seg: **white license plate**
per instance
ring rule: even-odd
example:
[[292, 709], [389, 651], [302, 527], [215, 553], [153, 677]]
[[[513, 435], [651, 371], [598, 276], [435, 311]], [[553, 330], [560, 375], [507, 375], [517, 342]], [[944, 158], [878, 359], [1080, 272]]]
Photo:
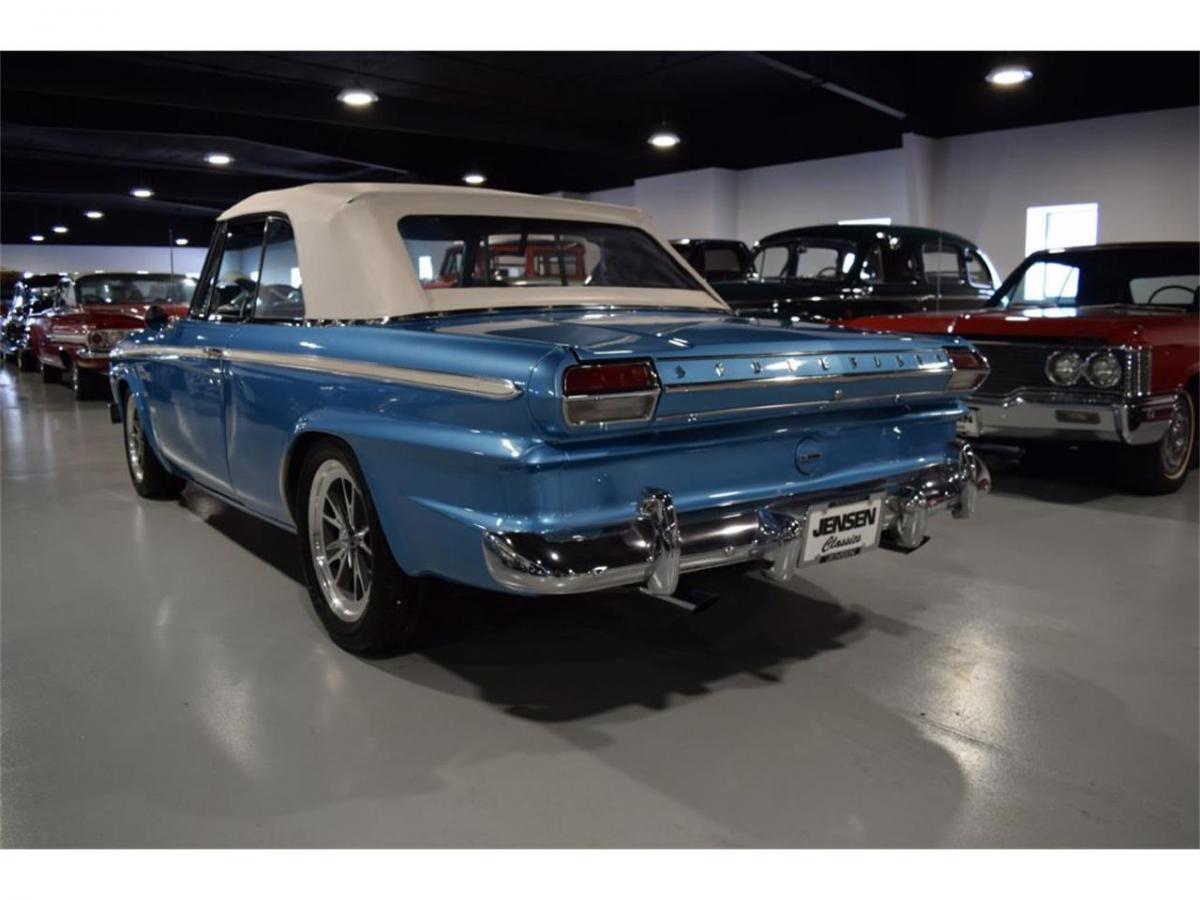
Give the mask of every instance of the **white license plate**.
[[974, 408], [969, 408], [968, 413], [957, 422], [957, 433], [962, 436], [967, 437], [979, 437], [981, 433], [979, 410]]
[[834, 506], [817, 506], [809, 509], [802, 563], [824, 562], [856, 555], [877, 545], [881, 527], [881, 497], [858, 502]]

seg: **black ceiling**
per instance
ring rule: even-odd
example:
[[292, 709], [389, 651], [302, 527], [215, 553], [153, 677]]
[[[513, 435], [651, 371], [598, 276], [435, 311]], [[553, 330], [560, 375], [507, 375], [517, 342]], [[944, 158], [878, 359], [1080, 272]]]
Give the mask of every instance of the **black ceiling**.
[[[895, 147], [907, 130], [935, 137], [1144, 110], [1196, 105], [1200, 91], [1200, 55], [1194, 53], [698, 52], [391, 52], [5, 53], [0, 57], [1, 237], [4, 243], [24, 243], [34, 231], [59, 244], [153, 244], [165, 242], [168, 230], [203, 243], [215, 213], [254, 191], [319, 180], [411, 180], [456, 184], [471, 167], [487, 172], [490, 187], [535, 192], [583, 192], [629, 184], [637, 177], [712, 166], [742, 168]], [[1020, 61], [1036, 73], [1027, 85], [1002, 91], [983, 79], [994, 65]], [[381, 101], [366, 109], [348, 109], [335, 99], [339, 89], [358, 84], [377, 92]], [[657, 151], [647, 145], [648, 134], [664, 121], [684, 139], [673, 151]], [[211, 150], [231, 153], [235, 164], [218, 170], [202, 160]], [[156, 190], [153, 200], [135, 200], [127, 192], [140, 184]], [[90, 207], [107, 213], [96, 223], [81, 216]], [[71, 228], [65, 237], [50, 233], [56, 223]]]

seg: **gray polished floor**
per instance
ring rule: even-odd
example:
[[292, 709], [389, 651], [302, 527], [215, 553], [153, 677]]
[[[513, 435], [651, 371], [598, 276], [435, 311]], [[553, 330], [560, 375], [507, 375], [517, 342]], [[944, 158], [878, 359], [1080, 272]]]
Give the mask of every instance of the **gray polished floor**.
[[813, 572], [787, 590], [748, 576], [708, 577], [725, 599], [702, 616], [686, 617], [655, 601], [628, 596], [532, 603], [448, 588], [426, 649], [404, 657], [366, 662], [339, 651], [321, 633], [302, 587], [291, 538], [189, 488], [182, 503], [140, 501], [129, 486], [119, 436], [101, 403], [75, 404], [69, 392], [6, 368], [0, 379], [3, 437], [0, 689], [0, 841], [7, 846], [1113, 846], [1198, 845], [1197, 479], [1173, 497], [1152, 499], [1116, 494], [1096, 461], [1052, 460], [1042, 469], [999, 472], [1000, 487], [972, 522], [935, 521], [932, 543], [911, 557], [883, 552]]

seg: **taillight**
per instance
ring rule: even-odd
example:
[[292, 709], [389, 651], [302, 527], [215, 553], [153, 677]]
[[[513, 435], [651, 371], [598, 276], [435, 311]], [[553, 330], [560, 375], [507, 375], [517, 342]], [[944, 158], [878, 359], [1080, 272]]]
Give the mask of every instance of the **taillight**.
[[582, 365], [567, 369], [563, 377], [563, 405], [566, 421], [572, 425], [627, 421], [647, 420], [652, 416], [660, 393], [659, 379], [653, 365], [647, 361]]
[[990, 368], [985, 358], [977, 351], [971, 348], [958, 346], [944, 348], [955, 369], [949, 380], [948, 391], [968, 391], [976, 389], [984, 382], [990, 372]]

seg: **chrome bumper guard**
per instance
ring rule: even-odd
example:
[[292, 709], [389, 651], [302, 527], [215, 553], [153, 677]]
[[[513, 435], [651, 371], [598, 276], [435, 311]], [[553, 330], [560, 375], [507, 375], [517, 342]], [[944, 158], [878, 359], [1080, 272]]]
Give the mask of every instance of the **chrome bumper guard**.
[[948, 508], [956, 519], [973, 516], [978, 495], [991, 490], [990, 471], [967, 444], [962, 444], [956, 461], [929, 467], [886, 482], [876, 482], [832, 493], [791, 495], [762, 505], [729, 507], [679, 515], [667, 490], [644, 488], [635, 519], [626, 526], [588, 534], [553, 536], [513, 532], [484, 532], [483, 553], [491, 577], [502, 587], [523, 594], [566, 595], [634, 586], [658, 597], [674, 595], [681, 574], [742, 563], [761, 561], [769, 578], [785, 582], [801, 568], [809, 509], [881, 497], [881, 546], [910, 552], [924, 544], [929, 513]]

